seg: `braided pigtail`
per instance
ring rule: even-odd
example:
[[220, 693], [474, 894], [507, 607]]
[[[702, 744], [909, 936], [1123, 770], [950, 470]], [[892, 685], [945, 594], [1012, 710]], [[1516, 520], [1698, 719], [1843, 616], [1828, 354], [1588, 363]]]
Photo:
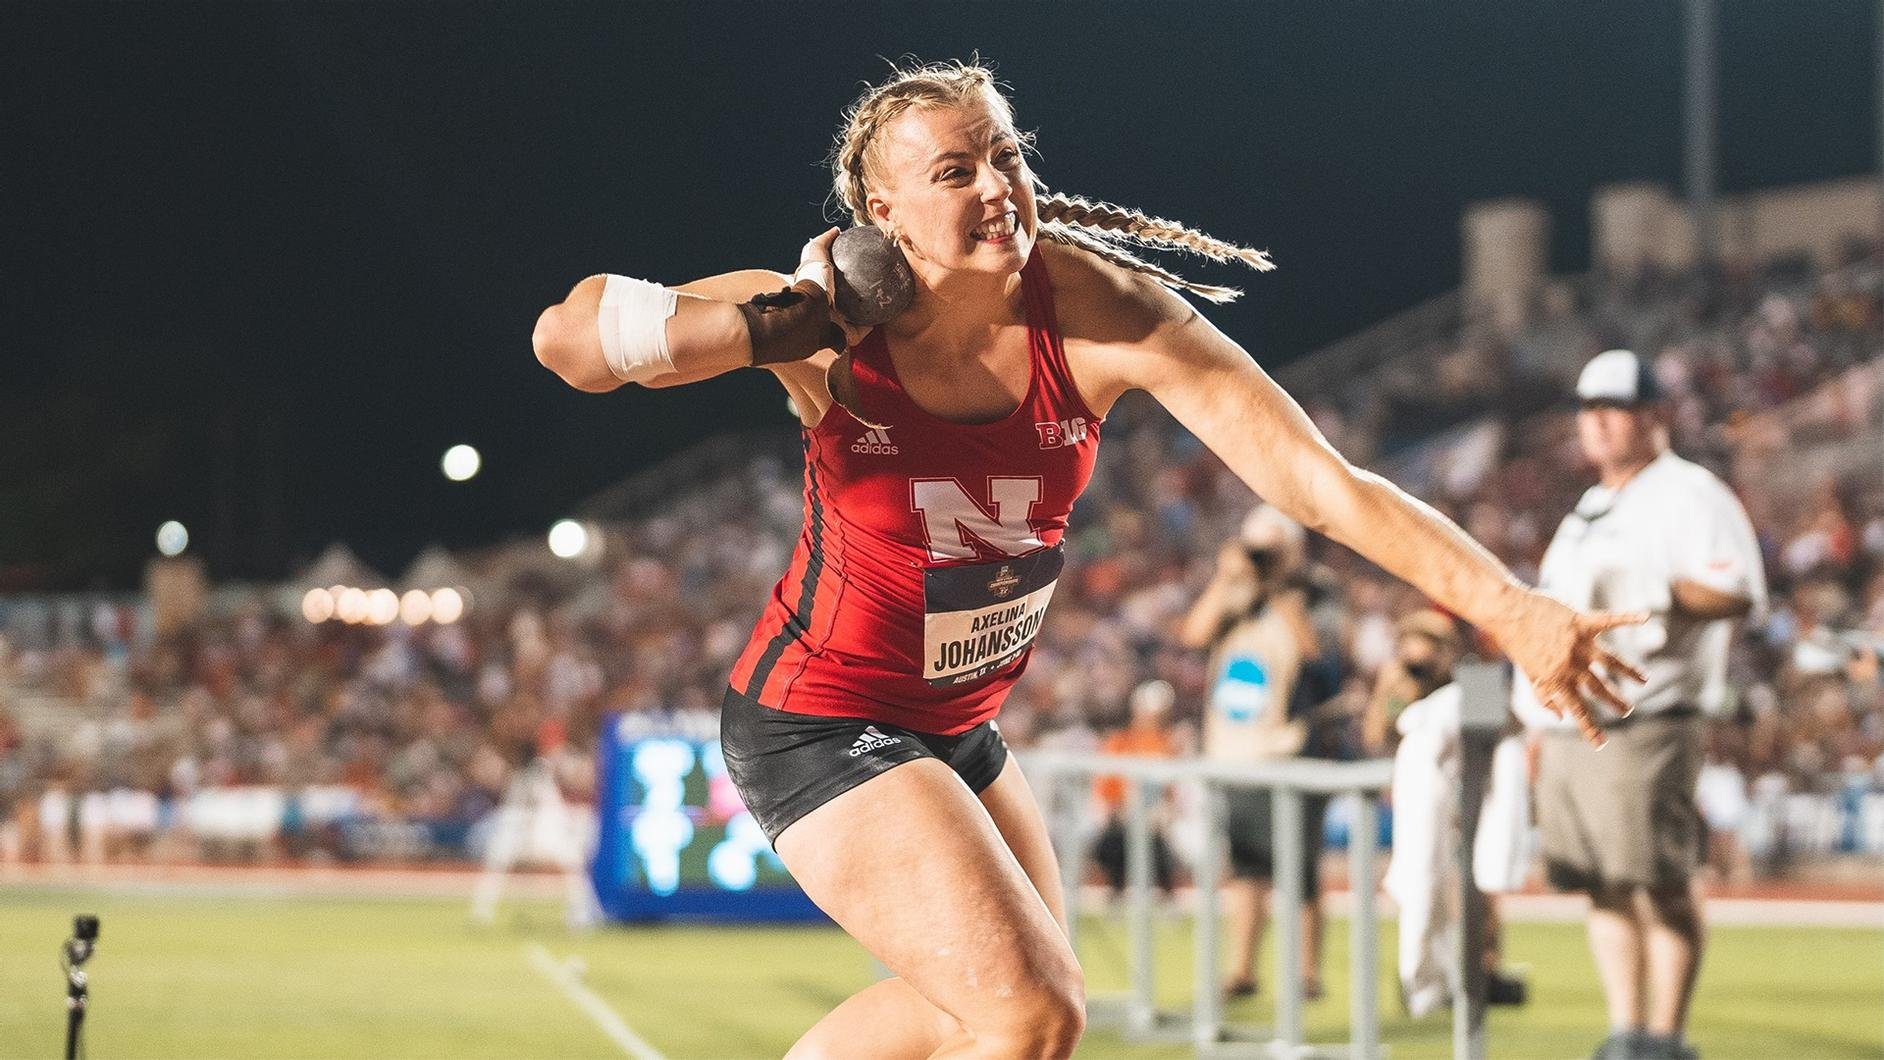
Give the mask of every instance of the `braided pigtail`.
[[[1014, 128], [1012, 109], [991, 71], [976, 58], [969, 61], [897, 67], [886, 83], [869, 88], [845, 114], [843, 126], [830, 154], [834, 198], [859, 226], [873, 223], [866, 210], [869, 179], [879, 161], [881, 142], [876, 133], [911, 108], [959, 105], [971, 99], [982, 99], [1023, 148], [1031, 143], [1031, 136]], [[1276, 268], [1265, 252], [1220, 240], [1191, 227], [1125, 207], [1061, 194], [1049, 194], [1036, 182], [1039, 237], [1084, 250], [1122, 268], [1150, 276], [1165, 285], [1221, 304], [1241, 295], [1240, 289], [1192, 282], [1134, 253], [1133, 248], [1186, 251], [1220, 262], [1238, 261], [1259, 272]]]
[[1038, 196], [1037, 203], [1041, 237], [1086, 250], [1129, 271], [1143, 273], [1174, 289], [1183, 289], [1215, 303], [1229, 302], [1242, 294], [1240, 289], [1192, 282], [1138, 256], [1127, 245], [1188, 251], [1220, 262], [1239, 261], [1258, 271], [1271, 271], [1276, 267], [1266, 253], [1218, 239], [1196, 229], [1126, 207], [1055, 193]]

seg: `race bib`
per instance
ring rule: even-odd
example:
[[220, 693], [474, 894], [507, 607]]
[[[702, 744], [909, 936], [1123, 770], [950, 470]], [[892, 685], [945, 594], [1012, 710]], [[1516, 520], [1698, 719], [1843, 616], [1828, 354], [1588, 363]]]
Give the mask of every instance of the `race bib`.
[[930, 569], [925, 572], [924, 677], [931, 685], [946, 686], [975, 681], [1013, 662], [1028, 648], [1038, 632], [1064, 562], [1063, 549], [1058, 545], [1029, 555], [981, 564]]

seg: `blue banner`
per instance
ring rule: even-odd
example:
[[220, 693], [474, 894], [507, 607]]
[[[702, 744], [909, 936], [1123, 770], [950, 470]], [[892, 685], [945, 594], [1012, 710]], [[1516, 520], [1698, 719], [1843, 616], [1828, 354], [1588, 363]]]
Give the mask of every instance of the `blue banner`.
[[651, 719], [645, 715], [608, 714], [603, 720], [597, 755], [598, 844], [591, 871], [597, 897], [612, 920], [639, 921], [686, 918], [728, 921], [819, 921], [826, 917], [796, 885], [738, 795], [726, 771], [717, 739], [678, 719]]

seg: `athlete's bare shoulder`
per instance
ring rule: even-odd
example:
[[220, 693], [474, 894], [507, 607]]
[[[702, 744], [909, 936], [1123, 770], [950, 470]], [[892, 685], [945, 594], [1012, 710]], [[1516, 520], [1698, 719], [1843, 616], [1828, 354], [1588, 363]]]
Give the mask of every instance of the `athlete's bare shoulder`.
[[1042, 241], [1034, 251], [1045, 254], [1054, 294], [1055, 311], [1073, 380], [1091, 410], [1103, 418], [1123, 392], [1143, 387], [1144, 351], [1160, 344], [1161, 338], [1198, 316], [1188, 301], [1150, 277], [1118, 266], [1082, 249]]
[[1044, 241], [1038, 244], [1035, 252], [1045, 254], [1054, 292], [1056, 315], [1065, 340], [1127, 346], [1143, 342], [1162, 326], [1180, 324], [1194, 316], [1195, 311], [1185, 299], [1145, 274], [1132, 272], [1079, 248]]

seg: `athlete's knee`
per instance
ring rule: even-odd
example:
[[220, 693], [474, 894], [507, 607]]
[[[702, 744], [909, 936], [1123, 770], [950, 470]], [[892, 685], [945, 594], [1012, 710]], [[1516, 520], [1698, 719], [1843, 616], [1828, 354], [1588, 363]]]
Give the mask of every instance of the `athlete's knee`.
[[1086, 1028], [1086, 1003], [1083, 977], [1075, 972], [1074, 981], [1070, 983], [1051, 1012], [1046, 1044], [1050, 1047], [1043, 1055], [1071, 1056]]
[[1058, 1038], [1064, 1039], [1068, 1053], [1084, 1032], [1086, 1020], [1086, 999], [1084, 976], [1076, 965], [1060, 978], [1051, 992], [1051, 999], [1043, 1016], [1053, 1027]]
[[1076, 1016], [1068, 1009], [1064, 1018], [976, 1033], [975, 1042], [985, 1056], [1038, 1058], [1042, 1060], [1063, 1060], [1072, 1056], [1084, 1030], [1083, 1012]]
[[978, 1043], [998, 1055], [1063, 1058], [1071, 1055], [1085, 1029], [1085, 992], [1083, 976], [1075, 966], [1067, 972], [1035, 981], [995, 1018], [979, 1026], [971, 1026]]

